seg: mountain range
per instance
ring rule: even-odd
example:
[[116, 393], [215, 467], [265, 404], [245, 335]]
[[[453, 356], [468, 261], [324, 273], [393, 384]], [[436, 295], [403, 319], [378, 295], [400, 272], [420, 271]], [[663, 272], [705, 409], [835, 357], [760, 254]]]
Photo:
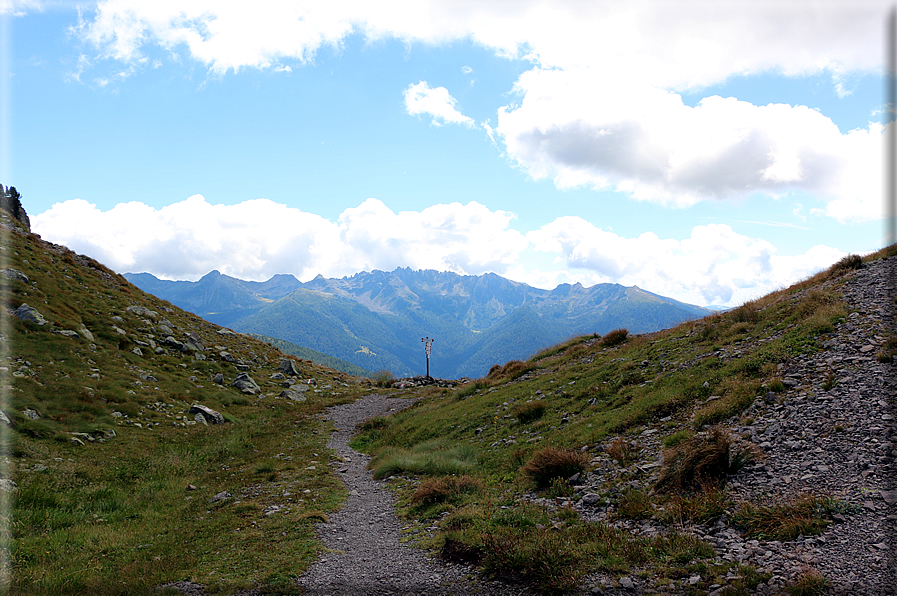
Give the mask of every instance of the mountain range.
[[430, 375], [446, 378], [477, 377], [485, 375], [491, 365], [528, 357], [539, 350], [575, 335], [600, 334], [623, 327], [631, 333], [651, 332], [711, 314], [710, 310], [653, 294], [640, 288], [608, 283], [585, 287], [580, 284], [562, 284], [551, 290], [540, 289], [490, 273], [477, 276], [397, 267], [392, 273], [376, 270], [338, 279], [319, 277], [303, 283], [291, 275], [277, 275], [264, 282], [245, 281], [213, 271], [195, 282], [161, 280], [148, 273], [125, 273], [126, 279], [141, 289], [218, 324], [243, 332], [281, 339], [346, 361], [369, 371], [387, 370], [399, 376], [424, 374], [427, 364], [422, 338], [433, 337]]

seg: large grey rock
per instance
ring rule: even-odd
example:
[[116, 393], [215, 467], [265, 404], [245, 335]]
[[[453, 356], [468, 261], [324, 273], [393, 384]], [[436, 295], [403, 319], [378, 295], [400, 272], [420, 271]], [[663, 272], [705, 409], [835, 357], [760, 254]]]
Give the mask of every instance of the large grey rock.
[[199, 423], [201, 417], [203, 422], [210, 424], [223, 424], [225, 421], [222, 414], [206, 406], [199, 404], [193, 404], [189, 410], [188, 413], [195, 416], [194, 417]]
[[36, 410], [28, 408], [22, 411], [23, 416], [29, 419], [33, 420], [37, 420], [41, 418], [40, 414]]
[[125, 310], [134, 314], [138, 316], [149, 318], [154, 320], [159, 317], [160, 314], [145, 307], [137, 305], [133, 305], [126, 308]]
[[33, 307], [32, 307], [24, 303], [14, 312], [15, 316], [21, 320], [34, 322], [39, 325], [45, 325], [47, 322], [43, 315]]
[[222, 373], [218, 373], [213, 377], [212, 382], [220, 385], [224, 383], [224, 376]]
[[205, 350], [205, 348], [200, 337], [195, 333], [191, 332], [189, 333], [185, 333], [184, 345], [191, 351], [197, 351], [201, 352]]
[[0, 411], [0, 424], [2, 424], [8, 427], [12, 427], [12, 423], [8, 416], [2, 411]]
[[292, 376], [300, 376], [301, 372], [296, 364], [296, 362], [290, 359], [285, 359], [280, 362], [278, 367], [278, 371], [284, 374]]
[[27, 283], [30, 283], [30, 278], [22, 272], [11, 268], [0, 270], [0, 273], [10, 279], [17, 280]]
[[261, 392], [261, 390], [258, 384], [252, 379], [248, 373], [243, 372], [238, 374], [234, 381], [233, 380], [232, 385], [244, 393], [255, 395]]
[[235, 336], [238, 334], [233, 331], [229, 329], [225, 328], [222, 328], [217, 331], [218, 334], [225, 336]]
[[93, 334], [86, 328], [87, 327], [83, 325], [78, 329], [78, 333], [88, 341], [93, 343], [95, 340]]
[[285, 390], [281, 392], [280, 397], [284, 397], [293, 401], [305, 401], [307, 399], [303, 393], [290, 388]]
[[78, 333], [72, 330], [60, 330], [55, 332], [57, 333], [64, 336], [74, 338], [78, 338], [80, 337]]
[[236, 358], [226, 351], [221, 351], [219, 354], [221, 359], [224, 361], [232, 363], [236, 361]]

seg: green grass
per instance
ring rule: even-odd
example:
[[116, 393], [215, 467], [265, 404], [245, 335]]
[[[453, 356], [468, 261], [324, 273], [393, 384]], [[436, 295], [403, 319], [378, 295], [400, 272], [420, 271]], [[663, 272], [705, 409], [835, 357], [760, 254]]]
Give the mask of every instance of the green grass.
[[409, 449], [401, 448], [387, 448], [378, 453], [372, 460], [369, 465], [375, 479], [381, 479], [404, 473], [432, 476], [458, 474], [468, 472], [476, 467], [477, 459], [476, 450], [471, 446], [463, 443], [455, 444], [438, 439], [432, 439], [416, 445]]
[[[151, 594], [161, 583], [189, 579], [226, 593], [255, 586], [274, 592], [295, 590], [293, 579], [314, 561], [320, 548], [313, 525], [339, 506], [346, 490], [327, 468], [326, 426], [314, 416], [326, 406], [352, 399], [362, 390], [345, 375], [307, 362], [299, 364], [304, 377], [317, 379], [321, 390], [300, 403], [276, 398], [282, 388], [269, 378], [283, 356], [272, 347], [243, 336], [221, 336], [214, 326], [140, 291], [95, 261], [63, 250], [50, 250], [35, 237], [10, 234], [7, 242], [8, 265], [26, 273], [33, 283], [5, 284], [2, 305], [10, 309], [26, 302], [36, 307], [50, 323], [41, 327], [14, 319], [5, 319], [14, 344], [3, 363], [2, 384], [15, 384], [3, 406], [15, 424], [4, 440], [3, 451], [11, 456], [17, 490], [11, 528], [12, 594]], [[140, 341], [147, 343], [164, 316], [180, 336], [186, 329], [198, 333], [209, 350], [205, 361], [171, 350], [158, 355], [147, 345], [142, 358], [129, 351]], [[263, 387], [264, 397], [242, 395], [226, 383], [221, 388], [210, 381], [220, 371], [229, 382], [237, 374], [232, 365], [215, 359], [217, 345], [251, 365], [250, 375]], [[193, 424], [187, 409], [196, 401], [219, 411], [230, 422], [221, 426]], [[144, 306], [160, 314], [149, 322], [125, 310], [130, 305]], [[65, 337], [53, 330], [91, 330], [95, 340]], [[71, 442], [72, 432], [87, 432], [96, 439], [81, 447]], [[34, 409], [42, 418], [33, 421], [21, 415], [24, 409]], [[209, 499], [224, 490], [233, 496], [215, 504]], [[264, 515], [272, 504], [283, 508], [274, 515]], [[127, 333], [123, 336], [112, 328], [113, 324]]]

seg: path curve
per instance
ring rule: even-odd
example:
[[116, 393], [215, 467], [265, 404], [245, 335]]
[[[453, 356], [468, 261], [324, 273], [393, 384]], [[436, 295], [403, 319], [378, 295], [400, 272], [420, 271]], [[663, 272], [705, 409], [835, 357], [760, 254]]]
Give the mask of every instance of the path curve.
[[379, 595], [482, 595], [507, 596], [529, 593], [520, 586], [511, 586], [498, 582], [485, 582], [476, 578], [474, 569], [463, 565], [446, 564], [429, 558], [425, 551], [400, 543], [401, 525], [395, 514], [395, 499], [382, 482], [374, 480], [366, 467], [371, 458], [347, 446], [357, 424], [375, 416], [393, 413], [413, 404], [417, 400], [376, 395], [369, 395], [351, 403], [327, 408], [326, 419], [331, 420], [337, 430], [331, 434], [328, 445], [342, 461], [337, 459], [332, 464], [349, 490], [349, 497], [341, 510], [329, 516], [329, 522], [318, 526], [318, 535], [328, 550], [299, 580], [299, 585], [305, 588], [307, 594], [315, 596], [333, 596], [354, 594]]

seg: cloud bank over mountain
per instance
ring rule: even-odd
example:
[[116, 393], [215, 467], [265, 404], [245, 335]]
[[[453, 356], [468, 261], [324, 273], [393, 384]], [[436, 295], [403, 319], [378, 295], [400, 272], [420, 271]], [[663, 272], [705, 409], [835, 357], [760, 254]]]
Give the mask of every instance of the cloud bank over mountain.
[[[663, 239], [650, 232], [631, 239], [599, 228], [578, 217], [561, 217], [531, 232], [514, 229], [515, 215], [504, 211], [492, 211], [477, 202], [438, 204], [419, 211], [394, 212], [378, 199], [368, 199], [355, 208], [345, 209], [336, 222], [262, 198], [231, 205], [210, 204], [199, 194], [159, 209], [137, 202], [122, 203], [105, 212], [80, 199], [66, 201], [32, 217], [32, 228], [44, 237], [91, 256], [118, 271], [149, 272], [161, 278], [195, 280], [214, 269], [241, 279], [263, 281], [278, 273], [289, 273], [306, 282], [315, 276], [340, 277], [375, 269], [390, 271], [399, 266], [476, 275], [491, 272], [547, 290], [561, 283], [580, 282], [587, 286], [607, 282], [634, 285], [693, 304], [737, 304], [819, 270], [843, 256], [842, 252], [820, 244], [801, 255], [779, 256], [771, 243], [735, 233], [728, 224], [695, 225], [688, 240]], [[538, 257], [554, 262], [551, 268], [539, 269]]]

